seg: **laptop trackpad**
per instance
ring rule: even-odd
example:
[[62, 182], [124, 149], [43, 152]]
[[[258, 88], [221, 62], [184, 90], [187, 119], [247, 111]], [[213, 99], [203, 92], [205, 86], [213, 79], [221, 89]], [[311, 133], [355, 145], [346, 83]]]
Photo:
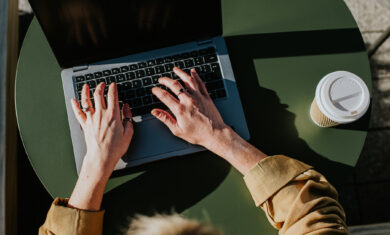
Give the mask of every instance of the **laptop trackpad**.
[[150, 119], [139, 123], [134, 122], [134, 135], [132, 140], [127, 155], [121, 158], [123, 161], [128, 162], [134, 160], [161, 154], [176, 151], [190, 147], [189, 144], [183, 140], [178, 138], [174, 136], [166, 126], [157, 119]]

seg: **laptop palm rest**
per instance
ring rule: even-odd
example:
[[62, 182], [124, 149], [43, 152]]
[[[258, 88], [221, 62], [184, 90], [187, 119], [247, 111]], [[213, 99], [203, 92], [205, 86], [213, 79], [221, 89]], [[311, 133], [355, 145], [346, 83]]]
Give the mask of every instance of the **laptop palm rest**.
[[129, 162], [143, 158], [164, 154], [175, 151], [181, 150], [189, 147], [189, 144], [183, 140], [178, 138], [174, 136], [166, 126], [158, 120], [153, 118], [153, 119], [146, 120], [139, 123], [134, 122], [134, 135], [127, 154], [121, 159], [126, 162]]

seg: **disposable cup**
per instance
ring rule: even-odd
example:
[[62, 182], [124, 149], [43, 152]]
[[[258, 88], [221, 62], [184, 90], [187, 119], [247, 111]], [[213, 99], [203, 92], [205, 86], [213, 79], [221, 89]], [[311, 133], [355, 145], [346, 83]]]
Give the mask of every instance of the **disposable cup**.
[[363, 80], [355, 74], [345, 71], [337, 71], [327, 75], [321, 79], [317, 86], [315, 96], [310, 109], [310, 114], [311, 118], [315, 124], [321, 127], [328, 127], [354, 122], [364, 115], [368, 108], [370, 103], [370, 95], [367, 86]]

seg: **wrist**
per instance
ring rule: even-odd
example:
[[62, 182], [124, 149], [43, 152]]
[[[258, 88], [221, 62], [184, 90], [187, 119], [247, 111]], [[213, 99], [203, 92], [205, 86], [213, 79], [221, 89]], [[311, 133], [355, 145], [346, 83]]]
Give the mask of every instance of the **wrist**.
[[225, 159], [229, 157], [229, 152], [231, 152], [232, 144], [239, 136], [228, 126], [218, 129], [214, 130], [212, 134], [211, 135], [211, 141], [207, 141], [207, 142], [204, 146], [204, 147]]
[[83, 160], [82, 169], [81, 167], [79, 178], [84, 177], [90, 181], [95, 181], [93, 180], [106, 182], [109, 178], [114, 168], [115, 167], [104, 161], [101, 160], [105, 158], [103, 158], [96, 155], [92, 155], [88, 153], [87, 153]]

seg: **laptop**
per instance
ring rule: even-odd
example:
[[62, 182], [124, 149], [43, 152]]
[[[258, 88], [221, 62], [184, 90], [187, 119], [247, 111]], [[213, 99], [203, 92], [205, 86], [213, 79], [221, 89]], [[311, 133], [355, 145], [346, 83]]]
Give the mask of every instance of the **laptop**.
[[176, 156], [181, 156], [204, 150], [202, 147], [190, 144], [174, 136], [165, 125], [151, 115], [150, 111], [154, 108], [166, 108], [151, 92], [151, 88], [157, 85], [159, 77], [166, 76], [181, 81], [171, 70], [175, 65], [188, 73], [191, 68], [195, 68], [206, 85], [209, 93], [226, 123], [245, 139], [249, 139], [249, 133], [225, 42], [222, 36], [221, 0], [198, 0], [193, 4], [180, 0], [123, 0], [119, 1], [99, 0], [30, 0], [30, 3], [62, 70], [61, 75], [77, 172], [80, 171], [86, 148], [83, 132], [72, 111], [70, 100], [74, 98], [79, 101], [83, 84], [88, 83], [92, 93], [100, 82], [117, 83], [120, 104], [129, 103], [133, 114], [135, 134], [127, 152], [117, 164], [115, 170], [118, 170]]

